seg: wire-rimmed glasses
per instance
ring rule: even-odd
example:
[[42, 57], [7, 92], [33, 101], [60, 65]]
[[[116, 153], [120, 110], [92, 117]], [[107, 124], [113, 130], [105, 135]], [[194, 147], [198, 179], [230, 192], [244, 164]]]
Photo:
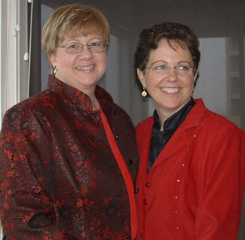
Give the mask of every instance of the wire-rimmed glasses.
[[84, 46], [87, 46], [90, 51], [94, 53], [97, 53], [106, 51], [106, 48], [107, 44], [103, 42], [92, 42], [88, 44], [85, 44], [85, 45], [78, 42], [70, 42], [63, 45], [57, 46], [60, 48], [65, 48], [66, 53], [73, 54], [74, 54], [82, 52]]
[[154, 62], [150, 67], [147, 67], [145, 68], [149, 69], [153, 70], [153, 72], [157, 73], [162, 76], [162, 75], [166, 75], [169, 74], [170, 69], [173, 68], [174, 68], [177, 74], [183, 75], [187, 75], [191, 73], [191, 72], [195, 72], [195, 69], [191, 66], [189, 62], [181, 62], [179, 63], [175, 66], [169, 66], [166, 62], [162, 61], [156, 61], [158, 62]]

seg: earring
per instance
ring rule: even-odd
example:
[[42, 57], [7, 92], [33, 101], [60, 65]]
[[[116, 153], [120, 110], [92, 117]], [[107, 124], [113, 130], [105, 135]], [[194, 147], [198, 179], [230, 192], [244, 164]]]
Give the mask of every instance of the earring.
[[142, 94], [141, 92], [142, 97], [146, 97], [147, 95], [146, 88], [144, 86], [143, 89]]
[[53, 76], [55, 76], [57, 72], [57, 67], [55, 65], [53, 68]]

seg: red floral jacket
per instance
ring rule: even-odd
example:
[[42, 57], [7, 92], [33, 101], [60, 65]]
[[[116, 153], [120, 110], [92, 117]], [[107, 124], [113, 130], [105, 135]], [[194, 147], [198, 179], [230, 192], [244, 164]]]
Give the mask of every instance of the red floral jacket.
[[[50, 76], [48, 89], [39, 94], [20, 103], [8, 110], [4, 117], [0, 141], [0, 216], [5, 235], [11, 240], [32, 239], [38, 240], [63, 239], [73, 240], [78, 239], [130, 239], [130, 206], [126, 187], [122, 175], [109, 145], [101, 120], [100, 111], [93, 111], [91, 102], [89, 97], [80, 91]], [[96, 96], [109, 122], [132, 178], [135, 184], [138, 161], [134, 126], [125, 111], [113, 103], [110, 95], [104, 90], [97, 86], [96, 91]]]

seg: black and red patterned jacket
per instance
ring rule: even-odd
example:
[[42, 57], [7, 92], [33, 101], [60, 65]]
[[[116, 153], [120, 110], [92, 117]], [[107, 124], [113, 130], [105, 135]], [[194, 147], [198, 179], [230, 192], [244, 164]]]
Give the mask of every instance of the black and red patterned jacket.
[[[92, 105], [89, 97], [80, 91], [50, 76], [48, 89], [39, 94], [20, 103], [8, 110], [4, 117], [0, 141], [0, 215], [4, 232], [8, 239], [15, 240], [29, 239], [27, 240], [74, 239], [117, 239], [130, 239], [130, 207], [126, 187], [119, 168], [109, 145], [101, 120], [100, 111], [92, 111]], [[128, 115], [120, 107], [113, 103], [110, 95], [104, 90], [97, 86], [96, 91], [96, 96], [116, 137], [118, 145], [135, 184], [138, 162], [134, 127]]]

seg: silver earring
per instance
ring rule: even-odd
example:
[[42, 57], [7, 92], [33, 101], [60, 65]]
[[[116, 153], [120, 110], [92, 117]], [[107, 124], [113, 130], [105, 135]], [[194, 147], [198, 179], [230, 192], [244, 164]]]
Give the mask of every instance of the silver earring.
[[142, 94], [141, 92], [142, 97], [146, 97], [147, 95], [146, 88], [144, 86], [143, 89]]

